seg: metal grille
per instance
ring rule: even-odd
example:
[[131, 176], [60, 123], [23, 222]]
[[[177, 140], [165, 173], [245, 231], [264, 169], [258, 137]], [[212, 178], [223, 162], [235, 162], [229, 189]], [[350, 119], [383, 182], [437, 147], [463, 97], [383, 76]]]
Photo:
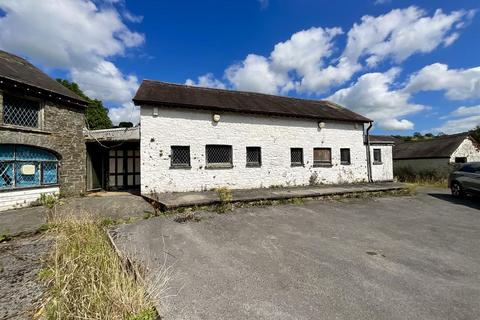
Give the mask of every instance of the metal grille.
[[174, 167], [190, 167], [190, 147], [188, 146], [172, 146], [171, 149], [171, 166]]
[[261, 164], [261, 148], [259, 147], [247, 147], [246, 150], [246, 158], [247, 166], [260, 166]]
[[303, 165], [303, 149], [301, 148], [291, 148], [291, 164], [292, 166], [296, 166]]
[[341, 148], [343, 149], [340, 149], [341, 159], [341, 164], [350, 164], [351, 162], [350, 153], [350, 149], [344, 148], [346, 149]]
[[56, 184], [57, 182], [57, 163], [55, 162], [44, 162], [43, 165], [43, 184]]
[[0, 162], [0, 189], [3, 188], [11, 188], [13, 185], [13, 163], [11, 162]]
[[206, 159], [207, 165], [220, 166], [224, 166], [228, 167], [232, 166], [232, 146], [226, 145], [206, 145]]
[[314, 148], [314, 165], [327, 165], [331, 164], [331, 149], [329, 148]]
[[9, 124], [21, 126], [34, 128], [38, 127], [38, 116], [40, 107], [38, 102], [5, 95], [4, 97], [4, 101], [3, 120], [5, 124]]
[[381, 149], [375, 149], [373, 150], [374, 158], [374, 162], [376, 163], [380, 163], [382, 162], [381, 155]]

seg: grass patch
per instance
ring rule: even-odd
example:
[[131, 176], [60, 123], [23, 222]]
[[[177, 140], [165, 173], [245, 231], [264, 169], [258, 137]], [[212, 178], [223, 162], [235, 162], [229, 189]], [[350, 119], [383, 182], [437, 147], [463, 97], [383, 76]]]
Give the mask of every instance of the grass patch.
[[225, 187], [221, 187], [223, 188], [217, 188], [216, 191], [218, 196], [220, 200], [220, 202], [215, 208], [218, 214], [219, 213], [224, 213], [233, 209], [232, 203], [233, 199], [233, 195], [232, 190], [229, 189]]
[[424, 186], [428, 186], [442, 188], [448, 188], [448, 182], [446, 177], [440, 175], [434, 170], [425, 169], [425, 170], [416, 171], [411, 167], [401, 167], [394, 170], [395, 177], [398, 181], [410, 184], [414, 184]]
[[47, 283], [48, 288], [43, 305], [38, 314], [44, 319], [108, 319], [151, 320], [157, 317], [155, 310], [143, 281], [127, 270], [124, 263], [110, 243], [104, 228], [105, 222], [95, 218], [83, 216], [79, 218], [71, 216], [57, 218], [56, 225], [57, 238], [53, 249], [47, 260], [47, 266], [37, 275]]
[[0, 234], [0, 243], [10, 241], [12, 238], [12, 236], [8, 234]]

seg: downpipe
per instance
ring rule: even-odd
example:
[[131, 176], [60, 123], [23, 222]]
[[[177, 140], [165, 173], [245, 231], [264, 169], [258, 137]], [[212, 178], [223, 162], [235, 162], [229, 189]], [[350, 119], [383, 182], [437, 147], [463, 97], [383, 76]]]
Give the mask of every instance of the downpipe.
[[373, 125], [373, 124], [374, 123], [370, 122], [368, 127], [366, 131], [365, 139], [366, 145], [367, 165], [367, 170], [368, 182], [373, 182], [372, 175], [372, 165], [371, 160], [370, 143], [369, 132]]

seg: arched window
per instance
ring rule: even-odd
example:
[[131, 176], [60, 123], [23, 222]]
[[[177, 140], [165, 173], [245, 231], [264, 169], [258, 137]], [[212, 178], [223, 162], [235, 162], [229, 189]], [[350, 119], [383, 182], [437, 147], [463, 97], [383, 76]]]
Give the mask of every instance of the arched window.
[[54, 185], [58, 183], [58, 159], [54, 154], [45, 150], [33, 147], [18, 145], [10, 145], [0, 145], [0, 189], [6, 189], [23, 188], [47, 185]]

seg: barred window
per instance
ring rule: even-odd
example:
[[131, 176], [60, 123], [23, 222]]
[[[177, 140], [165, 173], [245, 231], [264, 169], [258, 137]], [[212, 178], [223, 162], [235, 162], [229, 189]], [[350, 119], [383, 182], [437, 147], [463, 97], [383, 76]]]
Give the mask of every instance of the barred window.
[[261, 166], [261, 148], [259, 147], [247, 147], [246, 150], [246, 165], [249, 167], [257, 167]]
[[314, 148], [314, 165], [320, 166], [324, 165], [327, 166], [332, 164], [331, 157], [331, 149], [329, 148]]
[[291, 165], [294, 166], [302, 166], [303, 164], [303, 149], [301, 148], [291, 148]]
[[341, 160], [341, 164], [346, 165], [347, 165], [351, 164], [350, 149], [346, 148], [341, 148], [340, 150]]
[[374, 164], [380, 164], [382, 163], [381, 150], [382, 149], [373, 149], [374, 160]]
[[207, 167], [211, 168], [218, 167], [229, 168], [233, 167], [232, 154], [232, 146], [228, 145], [206, 145], [206, 163]]
[[45, 150], [27, 146], [13, 145], [0, 145], [0, 189], [9, 189], [40, 186], [45, 185], [53, 185], [58, 183], [58, 161], [55, 155]]
[[191, 164], [190, 163], [190, 147], [188, 146], [172, 146], [171, 149], [171, 167], [174, 168], [189, 168]]
[[40, 106], [39, 102], [31, 100], [25, 99], [20, 98], [8, 95], [4, 95], [3, 100], [4, 107], [3, 110], [3, 123], [8, 124], [26, 127], [36, 128], [39, 127], [39, 114]]

